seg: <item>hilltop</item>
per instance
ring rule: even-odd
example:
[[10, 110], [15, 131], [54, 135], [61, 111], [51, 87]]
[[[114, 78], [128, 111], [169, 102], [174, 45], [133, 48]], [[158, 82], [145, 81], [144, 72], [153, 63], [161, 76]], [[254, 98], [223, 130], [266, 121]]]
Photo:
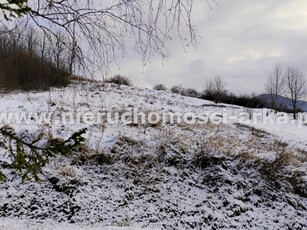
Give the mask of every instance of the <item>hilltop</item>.
[[[293, 109], [292, 103], [290, 99], [286, 97], [282, 96], [279, 95], [277, 100], [277, 104], [281, 106], [282, 107], [284, 107], [289, 110]], [[268, 94], [263, 94], [258, 96], [259, 100], [260, 99], [268, 105], [272, 104], [271, 103], [271, 96]], [[298, 108], [304, 112], [307, 112], [307, 102], [302, 100], [297, 102]]]

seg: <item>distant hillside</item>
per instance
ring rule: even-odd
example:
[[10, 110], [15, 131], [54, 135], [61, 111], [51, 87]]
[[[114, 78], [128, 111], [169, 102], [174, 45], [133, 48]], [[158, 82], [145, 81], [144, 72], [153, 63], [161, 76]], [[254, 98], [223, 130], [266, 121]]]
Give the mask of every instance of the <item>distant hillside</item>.
[[[292, 110], [292, 106], [291, 99], [287, 98], [283, 96], [278, 96], [278, 100], [277, 101], [279, 105], [284, 106], [288, 109]], [[257, 97], [262, 100], [262, 101], [268, 105], [272, 104], [271, 103], [271, 98], [269, 94], [263, 94]], [[298, 101], [298, 106], [302, 111], [307, 112], [307, 102], [305, 101]]]

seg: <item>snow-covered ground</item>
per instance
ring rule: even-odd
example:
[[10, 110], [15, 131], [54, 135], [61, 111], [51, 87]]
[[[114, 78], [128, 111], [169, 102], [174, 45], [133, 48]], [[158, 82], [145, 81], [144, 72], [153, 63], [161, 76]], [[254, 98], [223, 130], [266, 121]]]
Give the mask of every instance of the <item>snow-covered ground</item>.
[[49, 221], [51, 222], [43, 221], [26, 220], [14, 219], [1, 219], [0, 224], [0, 229], [7, 230], [21, 230], [25, 229], [32, 230], [147, 230], [144, 228], [140, 228], [135, 226], [131, 227], [102, 227], [99, 225], [94, 225], [88, 226], [80, 224], [76, 225], [77, 224], [60, 223]]
[[[216, 125], [211, 122], [204, 124], [126, 124], [122, 122], [113, 124], [103, 122], [96, 124], [87, 124], [83, 120], [78, 124], [63, 124], [55, 122], [55, 116], [49, 124], [37, 124], [31, 120], [29, 124], [10, 124], [18, 134], [26, 134], [34, 137], [41, 132], [57, 137], [66, 138], [82, 128], [88, 128], [86, 146], [85, 150], [67, 158], [59, 157], [44, 168], [43, 183], [28, 182], [22, 183], [19, 177], [5, 169], [9, 179], [6, 183], [0, 184], [0, 229], [95, 229], [113, 226], [128, 229], [146, 228], [151, 229], [307, 229], [307, 162], [307, 126], [299, 127], [295, 124], [279, 125], [264, 125], [260, 123], [248, 125], [235, 121], [224, 124]], [[236, 106], [220, 104], [216, 105], [212, 102], [186, 97], [165, 92], [139, 88], [97, 83], [77, 83], [65, 89], [54, 89], [49, 92], [31, 93], [13, 93], [0, 96], [0, 112], [51, 112], [55, 114], [80, 111], [98, 113], [110, 111], [123, 113], [135, 108], [145, 113], [156, 112], [160, 114], [167, 112], [187, 113], [218, 112], [226, 110], [228, 114], [234, 115], [241, 111], [250, 113], [254, 111]], [[0, 163], [9, 160], [2, 149]]]

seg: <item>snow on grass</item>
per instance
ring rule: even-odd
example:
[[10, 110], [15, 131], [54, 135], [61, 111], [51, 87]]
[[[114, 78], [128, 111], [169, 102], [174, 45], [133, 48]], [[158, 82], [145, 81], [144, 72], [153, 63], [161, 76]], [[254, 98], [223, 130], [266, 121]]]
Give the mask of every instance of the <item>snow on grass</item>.
[[[7, 219], [0, 220], [0, 228], [25, 229], [46, 229], [84, 229], [92, 229], [110, 226], [157, 229], [286, 229], [303, 229], [307, 227], [306, 170], [306, 127], [301, 128], [300, 138], [292, 135], [284, 141], [279, 141], [285, 133], [269, 133], [274, 129], [257, 126], [252, 127], [234, 122], [226, 125], [215, 125], [211, 123], [201, 125], [175, 124], [160, 124], [153, 126], [146, 124], [98, 124], [88, 125], [84, 123], [69, 125], [56, 124], [40, 125], [30, 122], [29, 125], [12, 125], [16, 132], [37, 135], [39, 131], [50, 132], [55, 137], [65, 138], [82, 128], [88, 128], [86, 148], [68, 158], [59, 157], [44, 169], [44, 181], [40, 184], [32, 182], [21, 183], [18, 176], [5, 169], [10, 181], [0, 185], [0, 216]], [[226, 105], [215, 105], [213, 102], [190, 98], [161, 91], [96, 83], [85, 83], [71, 86], [65, 89], [56, 89], [49, 92], [31, 93], [16, 93], [1, 96], [0, 111], [18, 111], [29, 112], [33, 111], [70, 112], [78, 110], [98, 112], [107, 111], [125, 111], [130, 108], [136, 108], [147, 113], [151, 111], [160, 112], [187, 112], [220, 111], [225, 107], [232, 115], [245, 108]], [[1, 160], [6, 161], [7, 157], [2, 155]], [[294, 126], [289, 125], [289, 129], [295, 130]]]
[[[21, 230], [25, 229], [32, 230], [148, 230], [150, 229], [141, 228], [133, 226], [127, 227], [103, 227], [98, 225], [94, 226], [89, 226], [78, 224], [80, 225], [66, 223], [46, 222], [32, 221], [34, 220], [28, 221], [30, 220], [8, 219], [0, 219], [0, 229], [11, 230]], [[156, 229], [151, 229], [154, 230]]]

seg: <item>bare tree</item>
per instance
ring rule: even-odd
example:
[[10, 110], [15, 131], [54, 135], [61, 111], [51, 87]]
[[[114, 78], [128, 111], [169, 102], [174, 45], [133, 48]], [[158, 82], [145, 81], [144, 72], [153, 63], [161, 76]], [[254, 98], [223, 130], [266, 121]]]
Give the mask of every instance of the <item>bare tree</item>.
[[283, 92], [285, 84], [285, 79], [283, 76], [283, 72], [281, 66], [277, 65], [276, 66], [274, 72], [271, 73], [265, 84], [265, 89], [268, 95], [269, 94], [270, 95], [270, 99], [271, 107], [275, 110], [277, 110], [279, 107], [278, 102], [278, 98]]
[[286, 82], [287, 86], [287, 91], [288, 95], [291, 99], [293, 110], [294, 119], [296, 119], [296, 115], [298, 107], [298, 100], [303, 99], [306, 93], [306, 81], [305, 77], [302, 72], [301, 73], [298, 69], [291, 67], [289, 67], [286, 72], [285, 77]]
[[223, 95], [227, 92], [225, 88], [226, 84], [226, 82], [222, 80], [222, 79], [218, 74], [216, 77], [207, 81], [206, 86], [205, 93], [206, 97], [207, 97], [215, 101], [216, 103], [220, 101], [221, 100]]
[[62, 49], [61, 44], [62, 43], [51, 42], [47, 39], [44, 33], [37, 33], [39, 32], [31, 27], [26, 30], [17, 29], [0, 35], [0, 82], [3, 88], [8, 90], [17, 89], [29, 90], [34, 89], [45, 89], [54, 86], [65, 86], [69, 80], [68, 67], [68, 58], [69, 50]]
[[[27, 25], [35, 25], [42, 29], [49, 39], [56, 38], [59, 30], [69, 38], [70, 42], [65, 44], [72, 52], [71, 56], [73, 61], [78, 63], [79, 71], [94, 73], [97, 69], [107, 74], [109, 64], [117, 58], [126, 54], [127, 44], [133, 46], [141, 56], [145, 64], [151, 56], [157, 53], [164, 57], [168, 56], [168, 52], [166, 47], [167, 43], [177, 34], [184, 45], [196, 45], [196, 33], [191, 19], [194, 0], [150, 0], [146, 1], [132, 0], [107, 0], [103, 1], [93, 0], [75, 1], [77, 0], [31, 0], [27, 1], [23, 0], [19, 0], [22, 4], [24, 11], [18, 15], [26, 15]], [[202, 0], [207, 3], [210, 0]]]

